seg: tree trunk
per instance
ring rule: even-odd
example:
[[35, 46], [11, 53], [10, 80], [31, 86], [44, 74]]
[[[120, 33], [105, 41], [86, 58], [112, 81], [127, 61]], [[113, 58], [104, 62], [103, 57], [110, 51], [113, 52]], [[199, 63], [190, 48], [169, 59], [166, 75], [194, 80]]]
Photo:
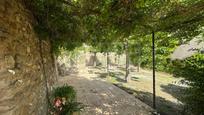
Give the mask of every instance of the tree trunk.
[[70, 56], [69, 61], [69, 66], [72, 67], [72, 60]]
[[[42, 66], [42, 70], [44, 78], [44, 82], [46, 95], [47, 103], [46, 108], [48, 111], [48, 106], [50, 103], [49, 93], [49, 89], [48, 86], [49, 88], [48, 84], [48, 80], [45, 68], [45, 64], [43, 56], [43, 49], [42, 51], [43, 47], [43, 44], [41, 38], [39, 41], [39, 49], [40, 55], [41, 61], [40, 59]], [[47, 112], [46, 114], [48, 114]]]
[[55, 70], [55, 80], [58, 81], [59, 74], [58, 69], [57, 62], [57, 58], [55, 54], [54, 53], [53, 44], [53, 40], [51, 38], [52, 35], [50, 35], [50, 37], [49, 41], [51, 46], [50, 49], [50, 54], [53, 62], [52, 63]]
[[137, 68], [137, 72], [140, 72], [140, 61], [138, 61]]
[[120, 55], [118, 53], [118, 60], [117, 64], [119, 67], [120, 61]]
[[53, 54], [54, 61], [54, 65], [56, 77], [56, 81], [58, 81], [59, 75], [59, 73], [57, 63], [57, 58], [55, 54]]
[[139, 45], [137, 48], [138, 50], [138, 54], [136, 51], [136, 55], [138, 55], [137, 70], [137, 72], [140, 72], [141, 59], [140, 55], [141, 57], [141, 47]]
[[128, 46], [128, 42], [127, 40], [125, 44], [125, 48], [126, 60], [126, 69], [125, 67], [126, 72], [125, 77], [125, 81], [128, 82], [129, 78], [128, 80], [129, 70], [129, 57]]
[[115, 54], [114, 58], [115, 56], [115, 64], [117, 64], [117, 54]]
[[75, 60], [70, 57], [70, 67], [74, 67], [76, 64]]
[[97, 52], [94, 52], [94, 56], [93, 65], [95, 68], [97, 65]]
[[106, 71], [108, 74], [109, 76], [109, 62], [110, 64], [109, 59], [109, 53], [108, 51], [106, 57], [107, 55], [107, 66]]

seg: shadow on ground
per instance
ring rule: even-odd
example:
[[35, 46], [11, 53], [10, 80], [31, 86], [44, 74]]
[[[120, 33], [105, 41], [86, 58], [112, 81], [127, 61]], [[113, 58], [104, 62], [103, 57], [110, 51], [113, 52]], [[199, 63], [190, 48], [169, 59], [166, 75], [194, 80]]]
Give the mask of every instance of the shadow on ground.
[[184, 87], [172, 84], [167, 84], [169, 85], [163, 85], [159, 86], [163, 89], [161, 90], [169, 94], [170, 94], [174, 97], [178, 99], [180, 101], [182, 101], [182, 99], [185, 95], [186, 87]]
[[[107, 72], [93, 72], [98, 75], [97, 76], [97, 77], [103, 79], [105, 79], [109, 77], [110, 75], [112, 79], [113, 77], [115, 81], [116, 80], [118, 82], [126, 83], [126, 81], [125, 80], [121, 78], [122, 76], [125, 76], [124, 73], [120, 72], [111, 72], [110, 71], [109, 76]], [[118, 77], [120, 74], [121, 77]]]
[[[156, 96], [156, 101], [157, 111], [162, 115], [182, 115], [185, 113], [182, 113], [182, 105], [174, 103], [159, 96]], [[134, 95], [137, 98], [148, 105], [151, 106], [153, 105], [153, 100], [152, 102], [153, 97], [152, 93], [141, 91], [137, 91], [133, 89], [129, 88], [123, 86], [118, 84], [113, 84], [116, 86], [124, 90], [130, 94]], [[163, 87], [165, 87], [164, 85]]]
[[125, 80], [120, 77], [117, 76], [125, 76], [124, 73], [120, 72], [112, 72], [111, 71], [110, 76], [116, 80], [118, 82], [126, 83], [126, 80]]
[[134, 81], [138, 81], [140, 79], [137, 77], [131, 77], [131, 80]]
[[117, 68], [122, 71], [125, 71], [125, 68], [120, 66], [117, 67]]
[[103, 73], [97, 72], [95, 73], [99, 75], [97, 77], [104, 79], [106, 78], [108, 74], [107, 73]]

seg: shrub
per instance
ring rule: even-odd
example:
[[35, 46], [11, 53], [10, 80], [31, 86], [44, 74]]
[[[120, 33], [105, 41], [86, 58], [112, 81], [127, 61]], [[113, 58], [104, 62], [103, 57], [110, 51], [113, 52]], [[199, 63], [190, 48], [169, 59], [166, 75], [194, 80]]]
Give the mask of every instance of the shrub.
[[185, 78], [188, 82], [189, 87], [187, 89], [186, 95], [187, 96], [183, 97], [183, 101], [186, 105], [187, 110], [192, 112], [195, 115], [203, 115], [204, 113], [204, 75], [204, 55], [202, 54], [197, 54], [193, 56], [186, 59], [182, 61], [178, 61], [178, 60], [173, 62], [174, 68], [174, 72], [173, 72], [175, 76], [180, 76]]
[[52, 103], [50, 105], [50, 112], [49, 110], [50, 115], [71, 115], [75, 112], [79, 112], [80, 111], [84, 109], [82, 108], [84, 108], [82, 103], [76, 102], [76, 93], [73, 87], [67, 85], [63, 85], [65, 86], [55, 88], [53, 91], [52, 96]]
[[76, 93], [73, 87], [72, 86], [64, 85], [65, 86], [55, 88], [53, 94], [54, 97], [62, 97], [66, 98], [66, 100], [70, 101], [68, 102], [74, 101], [76, 97]]

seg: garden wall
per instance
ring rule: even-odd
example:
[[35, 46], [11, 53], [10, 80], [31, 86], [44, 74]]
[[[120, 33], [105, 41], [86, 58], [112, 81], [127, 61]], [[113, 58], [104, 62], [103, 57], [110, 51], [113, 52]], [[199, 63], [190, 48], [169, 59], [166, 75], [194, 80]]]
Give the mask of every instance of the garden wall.
[[3, 115], [46, 115], [47, 110], [46, 87], [46, 79], [47, 77], [48, 89], [50, 89], [53, 84], [54, 78], [54, 74], [53, 61], [51, 57], [50, 48], [50, 44], [48, 40], [44, 40], [40, 43], [39, 39], [35, 33], [32, 26], [33, 21], [32, 17], [28, 11], [24, 9], [24, 8], [20, 2], [16, 0], [0, 0], [0, 114]]

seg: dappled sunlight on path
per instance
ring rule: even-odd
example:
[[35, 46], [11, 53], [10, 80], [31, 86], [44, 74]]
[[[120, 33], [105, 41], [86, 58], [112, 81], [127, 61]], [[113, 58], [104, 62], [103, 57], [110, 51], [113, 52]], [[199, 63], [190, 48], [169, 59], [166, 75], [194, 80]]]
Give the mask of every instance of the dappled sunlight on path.
[[87, 76], [86, 74], [79, 73], [79, 75], [73, 75], [62, 77], [58, 80], [60, 85], [64, 84], [68, 84], [72, 86], [76, 89], [77, 93], [77, 97], [78, 101], [83, 103], [86, 105], [85, 110], [80, 114], [85, 115], [151, 115], [153, 110], [152, 109], [152, 108], [148, 106], [133, 96], [129, 94], [117, 87], [109, 83], [99, 80], [93, 79], [94, 77]]

